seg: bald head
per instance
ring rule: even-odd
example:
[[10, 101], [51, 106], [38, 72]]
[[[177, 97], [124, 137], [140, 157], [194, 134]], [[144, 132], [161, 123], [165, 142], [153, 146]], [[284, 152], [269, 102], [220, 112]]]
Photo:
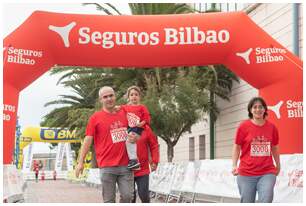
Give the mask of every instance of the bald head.
[[101, 88], [100, 87], [99, 94], [100, 99], [104, 94], [108, 93], [112, 93], [115, 94], [115, 93], [112, 87], [106, 86], [105, 86]]
[[103, 86], [99, 91], [99, 97], [101, 104], [102, 102], [103, 109], [108, 111], [111, 112], [114, 110], [116, 101], [115, 93], [112, 87], [107, 86]]

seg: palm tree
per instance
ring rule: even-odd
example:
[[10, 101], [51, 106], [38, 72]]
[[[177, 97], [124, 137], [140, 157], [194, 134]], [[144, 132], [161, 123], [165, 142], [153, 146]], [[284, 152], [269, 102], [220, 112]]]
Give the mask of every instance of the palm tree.
[[60, 99], [52, 101], [46, 103], [45, 106], [56, 105], [62, 106], [53, 110], [45, 116], [43, 121], [41, 124], [42, 126], [57, 127], [64, 127], [72, 129], [77, 127], [79, 128], [83, 126], [75, 122], [77, 121], [71, 121], [72, 116], [75, 111], [82, 111], [82, 113], [91, 113], [95, 110], [97, 103], [97, 89], [98, 89], [96, 81], [100, 76], [96, 74], [84, 74], [82, 75], [78, 74], [74, 74], [74, 76], [72, 79], [62, 82], [63, 86], [67, 88], [71, 88], [74, 94], [68, 95], [60, 95]]
[[[68, 67], [60, 68], [62, 67], [57, 67], [52, 70], [52, 73], [57, 73], [60, 71], [66, 71], [67, 73], [57, 82], [63, 84], [67, 88], [71, 88], [74, 94], [70, 95], [60, 95], [60, 99], [58, 100], [51, 101], [45, 104], [45, 106], [56, 105], [60, 105], [61, 107], [53, 109], [51, 112], [46, 115], [41, 123], [41, 126], [54, 127], [68, 128], [72, 130], [77, 128], [76, 135], [83, 139], [88, 121], [89, 116], [93, 114], [93, 112], [99, 109], [100, 105], [97, 98], [98, 94], [98, 90], [101, 84], [101, 77], [104, 81], [103, 84], [108, 84], [110, 79], [111, 82], [113, 77], [103, 70], [98, 70], [91, 68], [83, 68], [75, 67], [77, 68]], [[78, 154], [80, 146], [80, 144], [71, 144], [73, 150]], [[93, 157], [92, 166], [93, 168], [96, 167], [96, 161]], [[93, 147], [91, 149], [94, 154]], [[65, 81], [64, 79], [69, 79]]]

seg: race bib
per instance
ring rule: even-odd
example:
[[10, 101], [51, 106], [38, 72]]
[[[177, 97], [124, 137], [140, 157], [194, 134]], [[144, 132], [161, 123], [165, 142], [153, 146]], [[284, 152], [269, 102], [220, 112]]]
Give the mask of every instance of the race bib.
[[271, 147], [270, 142], [252, 142], [251, 145], [251, 150], [250, 155], [253, 156], [270, 156], [271, 152]]
[[127, 116], [129, 127], [136, 127], [136, 125], [140, 122], [140, 118], [136, 115], [133, 113], [127, 113]]
[[112, 139], [113, 144], [114, 143], [123, 142], [121, 141], [126, 141], [127, 137], [127, 128], [123, 127], [124, 128], [120, 128], [114, 129], [110, 131]]

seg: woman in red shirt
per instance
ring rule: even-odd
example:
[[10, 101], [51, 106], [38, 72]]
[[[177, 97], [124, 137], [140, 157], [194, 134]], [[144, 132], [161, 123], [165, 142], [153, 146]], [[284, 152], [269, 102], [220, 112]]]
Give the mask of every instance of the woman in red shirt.
[[[267, 115], [267, 106], [264, 100], [260, 97], [256, 97], [251, 99], [248, 105], [248, 113], [249, 119], [241, 123], [237, 130], [235, 141], [233, 148], [232, 158], [233, 166], [232, 171], [233, 175], [237, 175], [237, 181], [239, 192], [241, 196], [241, 202], [246, 203], [254, 203], [256, 198], [256, 192], [258, 192], [258, 202], [272, 203], [273, 199], [273, 192], [276, 180], [276, 176], [279, 174], [280, 168], [279, 151], [278, 147], [279, 137], [277, 128], [270, 122], [265, 119]], [[240, 160], [239, 167], [237, 167], [238, 158]], [[276, 166], [273, 162], [274, 159]]]
[[144, 129], [139, 138], [132, 134], [128, 138], [133, 142], [137, 143], [137, 156], [139, 160], [140, 164], [140, 170], [134, 170], [134, 197], [132, 201], [134, 204], [136, 201], [136, 194], [135, 185], [137, 185], [137, 191], [142, 203], [150, 203], [149, 181], [149, 177], [150, 171], [156, 170], [159, 160], [159, 147], [157, 138], [149, 126], [145, 125]]

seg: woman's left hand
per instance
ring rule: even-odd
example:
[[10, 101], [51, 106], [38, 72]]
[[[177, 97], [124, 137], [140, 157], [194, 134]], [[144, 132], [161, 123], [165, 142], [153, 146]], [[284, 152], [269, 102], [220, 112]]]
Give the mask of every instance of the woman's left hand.
[[152, 172], [156, 170], [157, 168], [157, 164], [156, 164], [152, 162], [150, 165], [151, 170]]
[[280, 172], [280, 167], [278, 166], [276, 166], [276, 176], [278, 176]]

